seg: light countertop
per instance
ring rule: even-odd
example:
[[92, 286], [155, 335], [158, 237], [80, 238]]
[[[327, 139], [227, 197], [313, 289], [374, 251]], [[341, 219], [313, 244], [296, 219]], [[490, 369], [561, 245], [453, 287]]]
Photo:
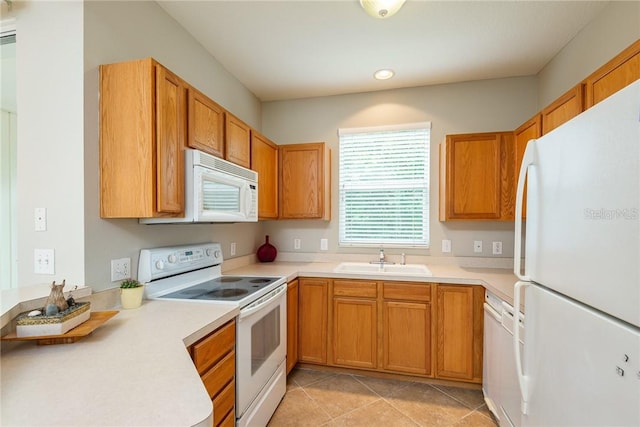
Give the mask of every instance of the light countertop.
[[[190, 426], [211, 424], [213, 405], [185, 348], [236, 316], [239, 309], [220, 304], [148, 300], [139, 309], [123, 310], [88, 336], [73, 344], [40, 346], [33, 342], [2, 342], [1, 373], [1, 426], [63, 425], [68, 426]], [[325, 262], [275, 262], [262, 264], [243, 263], [223, 272], [227, 275], [285, 276], [289, 280], [299, 277], [323, 277], [413, 281], [429, 283], [449, 283], [481, 285], [508, 302], [512, 302], [512, 289], [516, 279], [510, 269], [463, 267], [452, 265], [429, 265], [433, 276], [391, 276], [333, 273], [339, 263]], [[3, 306], [3, 318], [17, 309]], [[100, 294], [114, 294], [112, 290], [94, 294], [91, 298], [100, 298]], [[43, 288], [34, 296], [41, 297], [49, 293]], [[29, 304], [13, 302], [22, 308]]]
[[228, 275], [253, 275], [276, 276], [286, 276], [289, 281], [297, 277], [322, 277], [345, 278], [380, 280], [394, 280], [433, 283], [442, 283], [476, 285], [481, 285], [500, 298], [512, 304], [513, 300], [513, 287], [517, 279], [512, 270], [500, 268], [463, 267], [455, 265], [447, 265], [427, 264], [433, 276], [387, 275], [339, 273], [333, 271], [340, 263], [326, 262], [276, 262], [269, 263], [259, 263], [247, 265], [223, 272]]
[[41, 346], [32, 341], [2, 343], [1, 374], [2, 395], [0, 425], [7, 426], [181, 426], [210, 425], [212, 421], [212, 403], [185, 348], [236, 316], [239, 309], [225, 305], [182, 302], [145, 301], [141, 307], [133, 310], [123, 310], [88, 336], [72, 344]]

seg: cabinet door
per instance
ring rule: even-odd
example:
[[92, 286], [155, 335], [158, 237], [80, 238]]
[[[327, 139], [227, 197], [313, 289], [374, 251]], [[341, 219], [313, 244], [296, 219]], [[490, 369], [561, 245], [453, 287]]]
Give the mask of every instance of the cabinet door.
[[[542, 134], [542, 118], [541, 114], [537, 114], [514, 131], [515, 147], [515, 168], [514, 181], [517, 189], [517, 183], [523, 158], [527, 143], [531, 140], [539, 138]], [[526, 218], [526, 199], [525, 197], [523, 207], [523, 218]], [[526, 181], [525, 183], [525, 195], [526, 193]], [[515, 196], [515, 190], [514, 192], [514, 198]]]
[[193, 88], [188, 88], [188, 137], [187, 142], [189, 147], [200, 150], [224, 159], [224, 109], [200, 92]]
[[631, 45], [614, 58], [591, 75], [586, 80], [586, 107], [589, 108], [626, 86], [640, 78], [640, 40], [638, 40]]
[[280, 175], [279, 179], [280, 191], [280, 219], [330, 219], [330, 154], [324, 143], [310, 143], [306, 144], [280, 145], [279, 149], [280, 161]]
[[457, 379], [475, 382], [481, 382], [482, 374], [482, 293], [482, 287], [454, 285], [450, 286], [442, 285], [437, 285], [437, 305], [436, 328], [437, 333], [436, 352], [437, 356], [436, 367], [436, 374], [437, 378]]
[[258, 215], [259, 219], [278, 219], [278, 146], [257, 132], [251, 130], [251, 169], [257, 172], [259, 177], [258, 194]]
[[101, 65], [100, 70], [100, 213], [102, 218], [143, 217], [153, 217], [156, 211], [155, 196], [154, 142], [155, 128], [154, 113], [155, 107], [154, 98], [155, 70], [151, 59]]
[[287, 374], [291, 371], [298, 361], [298, 313], [299, 283], [297, 279], [288, 283], [287, 294], [287, 345], [286, 368]]
[[543, 135], [547, 133], [571, 119], [584, 111], [584, 85], [580, 83], [557, 99], [551, 104], [542, 110], [542, 127]]
[[383, 369], [388, 370], [424, 375], [431, 375], [431, 309], [430, 303], [425, 303], [398, 301], [384, 301], [383, 306]]
[[377, 368], [377, 304], [376, 300], [341, 298], [333, 298], [333, 363], [337, 365], [364, 368]]
[[513, 220], [514, 198], [514, 148], [512, 132], [448, 135], [444, 144], [441, 148], [440, 220]]
[[304, 362], [320, 364], [327, 364], [327, 327], [328, 305], [328, 280], [316, 279], [299, 279], [299, 308], [298, 355], [299, 361]]
[[248, 168], [251, 166], [250, 159], [250, 155], [251, 151], [250, 146], [250, 127], [239, 119], [228, 112], [225, 115], [225, 159], [241, 166]]
[[184, 152], [186, 116], [185, 105], [185, 85], [179, 78], [162, 66], [156, 65], [156, 173], [157, 211], [161, 213], [184, 213]]

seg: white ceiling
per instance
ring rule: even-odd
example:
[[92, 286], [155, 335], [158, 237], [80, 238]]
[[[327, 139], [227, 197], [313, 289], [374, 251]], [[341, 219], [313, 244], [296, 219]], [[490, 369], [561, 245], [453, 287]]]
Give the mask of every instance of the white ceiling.
[[[158, 1], [159, 5], [195, 37], [220, 63], [260, 99], [267, 101], [362, 92], [456, 82], [537, 74], [608, 2], [554, 1], [407, 1], [397, 15], [384, 20], [372, 18], [361, 9], [358, 0], [320, 1], [175, 1]], [[389, 81], [375, 81], [372, 74], [379, 68], [392, 68], [397, 75]]]

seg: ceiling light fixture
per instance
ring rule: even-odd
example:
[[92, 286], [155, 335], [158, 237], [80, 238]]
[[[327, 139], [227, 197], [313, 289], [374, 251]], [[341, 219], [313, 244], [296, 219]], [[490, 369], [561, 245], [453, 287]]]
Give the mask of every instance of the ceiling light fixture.
[[392, 78], [395, 74], [393, 70], [387, 69], [383, 69], [376, 71], [374, 74], [374, 78], [378, 80], [386, 80]]
[[402, 6], [405, 2], [405, 0], [359, 0], [362, 7], [367, 13], [373, 17], [382, 19], [390, 17], [397, 13]]

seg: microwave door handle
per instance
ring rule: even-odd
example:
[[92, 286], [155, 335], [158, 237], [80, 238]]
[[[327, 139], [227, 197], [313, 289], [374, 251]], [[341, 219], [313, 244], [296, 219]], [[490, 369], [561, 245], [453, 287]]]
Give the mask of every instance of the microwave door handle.
[[250, 214], [252, 206], [252, 197], [250, 185], [246, 184], [243, 186], [244, 200], [244, 206], [243, 210], [246, 218], [250, 215]]

